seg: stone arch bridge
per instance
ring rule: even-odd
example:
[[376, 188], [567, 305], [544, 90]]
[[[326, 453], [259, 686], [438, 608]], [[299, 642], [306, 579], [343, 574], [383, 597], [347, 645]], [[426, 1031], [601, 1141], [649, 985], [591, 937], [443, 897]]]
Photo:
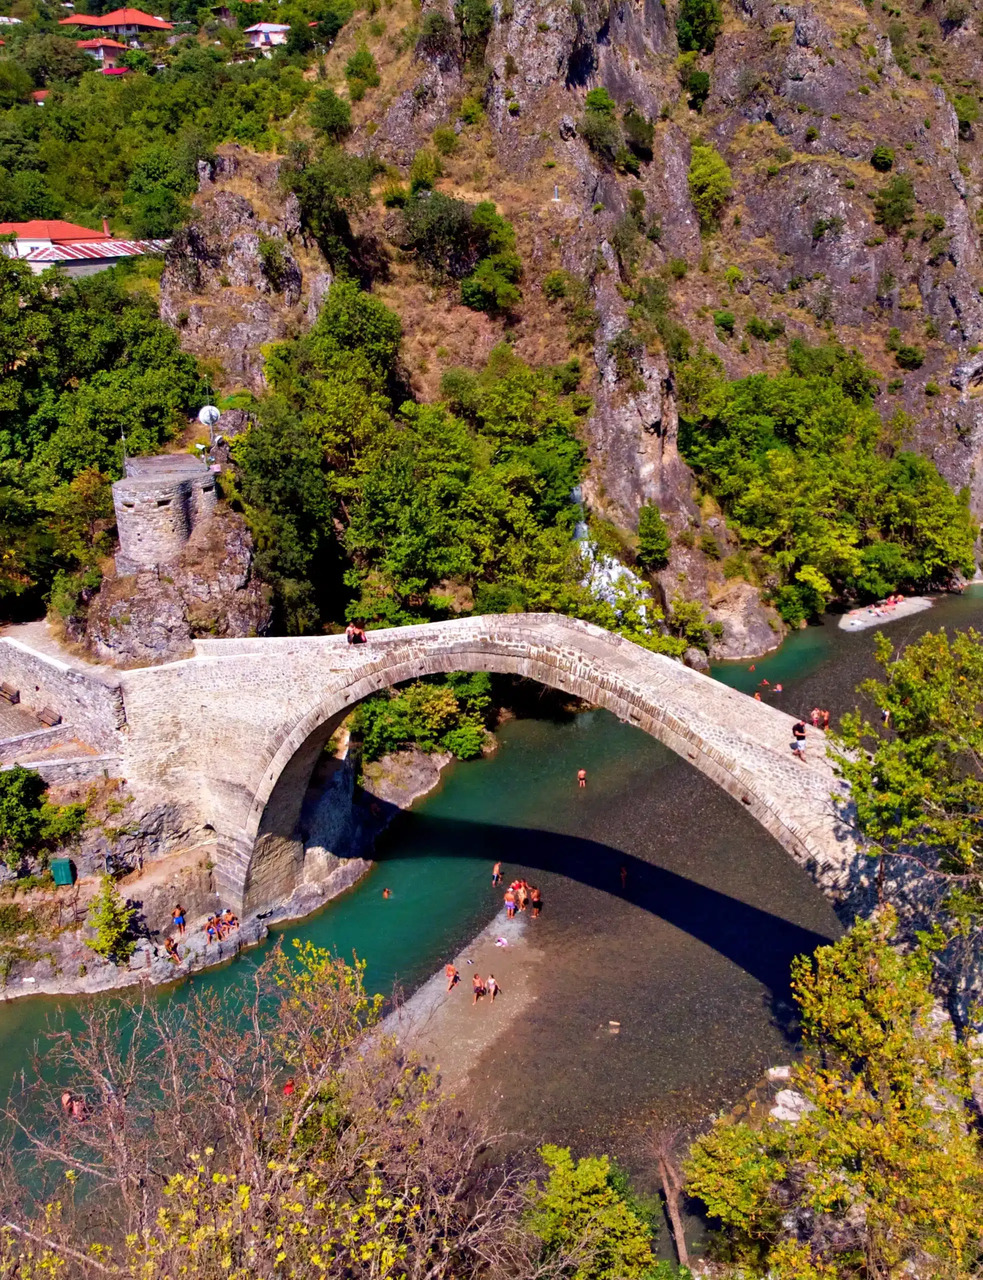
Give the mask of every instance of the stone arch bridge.
[[[214, 832], [216, 873], [223, 897], [246, 912], [283, 901], [305, 881], [304, 846], [298, 827], [302, 800], [318, 757], [336, 728], [358, 702], [373, 692], [425, 675], [460, 670], [518, 674], [601, 706], [653, 736], [698, 768], [744, 806], [834, 900], [841, 901], [856, 885], [861, 858], [833, 797], [839, 786], [826, 759], [821, 735], [810, 730], [806, 763], [795, 760], [790, 750], [791, 716], [600, 628], [556, 614], [484, 616], [374, 632], [365, 646], [348, 646], [343, 637], [268, 638], [196, 641], [193, 657], [160, 666], [98, 675], [115, 722], [111, 730], [129, 784], [140, 795], [183, 805], [192, 821]], [[94, 681], [97, 674], [75, 663], [72, 679]]]

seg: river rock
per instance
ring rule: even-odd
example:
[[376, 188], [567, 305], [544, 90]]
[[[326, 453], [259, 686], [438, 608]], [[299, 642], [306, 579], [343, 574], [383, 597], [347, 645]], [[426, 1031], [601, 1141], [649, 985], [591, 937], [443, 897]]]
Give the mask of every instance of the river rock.
[[802, 1117], [815, 1109], [815, 1105], [797, 1091], [789, 1089], [782, 1089], [776, 1094], [775, 1103], [769, 1113], [770, 1118], [776, 1122], [797, 1123]]

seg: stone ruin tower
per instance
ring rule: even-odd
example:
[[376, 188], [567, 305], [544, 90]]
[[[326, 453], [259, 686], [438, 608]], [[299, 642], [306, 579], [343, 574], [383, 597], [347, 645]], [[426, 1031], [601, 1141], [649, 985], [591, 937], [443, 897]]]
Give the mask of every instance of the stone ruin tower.
[[120, 547], [116, 560], [116, 572], [122, 576], [155, 569], [176, 561], [194, 529], [210, 517], [217, 504], [215, 477], [204, 462], [188, 454], [130, 458], [125, 462], [125, 477], [113, 484], [112, 489]]

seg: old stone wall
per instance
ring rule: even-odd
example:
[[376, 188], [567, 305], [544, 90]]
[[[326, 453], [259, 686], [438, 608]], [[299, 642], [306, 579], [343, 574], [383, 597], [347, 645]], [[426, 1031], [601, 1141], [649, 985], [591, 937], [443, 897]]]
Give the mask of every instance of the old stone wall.
[[329, 736], [355, 703], [379, 689], [427, 674], [455, 670], [481, 670], [522, 675], [598, 704], [663, 741], [733, 795], [806, 868], [829, 895], [839, 900], [857, 891], [862, 861], [830, 798], [837, 785], [817, 735], [805, 765], [793, 759], [789, 747], [792, 719], [782, 712], [598, 628], [551, 614], [469, 619], [372, 633], [368, 646], [348, 647], [340, 636], [195, 642], [195, 658], [121, 675], [128, 716], [127, 777], [164, 794], [180, 794], [216, 832], [219, 842], [217, 876], [226, 894], [251, 906], [288, 897], [305, 877], [300, 808], [313, 769]]
[[213, 515], [217, 502], [214, 477], [203, 461], [186, 454], [127, 459], [125, 477], [112, 486], [120, 549], [115, 561], [119, 574], [131, 574], [171, 563], [179, 557], [194, 528]]
[[60, 714], [66, 725], [71, 725], [84, 740], [107, 751], [118, 750], [126, 717], [119, 685], [107, 679], [96, 669], [86, 673], [47, 654], [43, 654], [10, 637], [0, 637], [0, 679], [19, 689], [22, 707], [36, 713], [48, 707]]

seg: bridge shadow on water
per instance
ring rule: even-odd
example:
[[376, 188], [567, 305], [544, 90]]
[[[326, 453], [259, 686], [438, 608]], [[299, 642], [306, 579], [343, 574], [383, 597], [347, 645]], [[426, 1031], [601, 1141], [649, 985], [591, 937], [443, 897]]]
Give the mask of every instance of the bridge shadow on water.
[[[621, 911], [626, 903], [695, 939], [747, 973], [768, 991], [774, 1020], [787, 1034], [791, 1029], [789, 972], [792, 959], [834, 940], [835, 932], [819, 932], [784, 916], [597, 840], [555, 831], [439, 817], [409, 811], [398, 814], [394, 823], [378, 841], [376, 856], [383, 865], [415, 857], [478, 858], [505, 863], [507, 876], [522, 868], [584, 886], [615, 898]], [[544, 895], [544, 916], [550, 912], [550, 881], [539, 881]], [[621, 891], [621, 867], [627, 870], [626, 889]], [[754, 898], [759, 886], [748, 884], [748, 897]]]

